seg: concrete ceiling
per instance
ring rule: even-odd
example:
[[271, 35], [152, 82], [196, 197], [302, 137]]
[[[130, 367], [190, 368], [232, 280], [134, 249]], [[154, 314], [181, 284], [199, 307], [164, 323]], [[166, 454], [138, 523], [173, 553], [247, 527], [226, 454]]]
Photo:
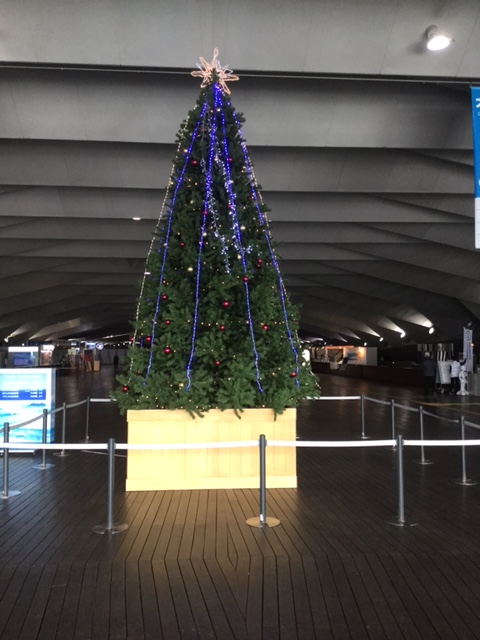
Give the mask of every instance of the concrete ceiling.
[[[20, 341], [85, 336], [102, 338], [127, 332], [134, 314], [137, 288], [152, 233], [159, 214], [175, 150], [175, 135], [199, 93], [199, 82], [189, 75], [201, 56], [211, 60], [213, 48], [219, 47], [221, 63], [230, 65], [242, 79], [231, 86], [233, 105], [247, 118], [243, 130], [270, 215], [274, 239], [280, 241], [281, 269], [293, 300], [302, 304], [302, 325], [305, 335], [372, 344], [428, 341], [428, 327], [435, 325], [437, 340], [456, 339], [468, 321], [480, 325], [480, 261], [474, 246], [474, 213], [470, 86], [480, 81], [480, 3], [476, 0], [311, 0], [278, 1], [184, 0], [0, 0], [0, 341], [12, 334]], [[425, 30], [434, 23], [455, 38], [449, 50], [429, 53], [425, 46]]]

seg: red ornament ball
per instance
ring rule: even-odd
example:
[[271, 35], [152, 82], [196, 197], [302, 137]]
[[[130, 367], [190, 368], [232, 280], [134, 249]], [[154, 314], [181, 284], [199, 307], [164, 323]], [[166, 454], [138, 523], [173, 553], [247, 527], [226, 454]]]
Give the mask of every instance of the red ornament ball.
[[263, 324], [265, 325], [262, 325], [263, 330], [267, 331], [269, 330], [269, 326], [267, 324]]
[[216, 360], [214, 364], [216, 365], [214, 366], [218, 366], [216, 367], [220, 366], [221, 362], [218, 360]]
[[168, 297], [166, 294], [162, 294], [161, 296], [161, 300], [165, 301], [166, 299], [167, 301]]
[[246, 276], [243, 277], [243, 282], [248, 282], [249, 280], [250, 279]]
[[227, 308], [231, 305], [230, 304], [229, 301], [225, 300], [222, 303], [222, 307]]
[[169, 348], [168, 346], [163, 349], [164, 354], [169, 355], [171, 352], [172, 351], [170, 347]]
[[225, 331], [226, 327], [225, 325], [220, 325], [219, 328], [220, 331]]
[[297, 377], [297, 373], [298, 372], [295, 371], [291, 372], [290, 376], [291, 378], [295, 378]]
[[263, 262], [263, 260], [259, 258], [258, 260], [257, 258], [257, 265], [261, 265]]
[[232, 157], [228, 157], [228, 161], [229, 163], [233, 162], [233, 158]]
[[198, 163], [198, 161], [194, 159], [192, 159], [191, 162], [192, 165], [197, 165]]
[[146, 336], [145, 338], [145, 342], [148, 343], [150, 343], [152, 339], [151, 336]]
[[170, 319], [166, 319], [165, 321], [165, 325], [167, 325], [167, 326], [171, 324], [171, 320]]
[[122, 391], [123, 393], [127, 393], [129, 391], [129, 387], [127, 385], [123, 385], [125, 386], [122, 386]]
[[208, 214], [208, 211], [206, 210], [203, 211], [203, 215], [205, 218]]
[[185, 242], [181, 241], [179, 244], [179, 245], [181, 248], [185, 247]]

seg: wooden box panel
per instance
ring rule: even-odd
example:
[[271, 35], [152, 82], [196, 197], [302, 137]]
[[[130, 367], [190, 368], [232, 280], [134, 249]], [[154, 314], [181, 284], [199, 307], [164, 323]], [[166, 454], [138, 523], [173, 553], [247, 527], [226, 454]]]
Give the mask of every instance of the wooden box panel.
[[[186, 450], [154, 450], [128, 451], [126, 491], [186, 489], [259, 488], [259, 451], [256, 447]], [[127, 412], [128, 444], [173, 444], [257, 440], [262, 433], [267, 439], [296, 441], [296, 409], [288, 409], [274, 420], [273, 410], [269, 409], [245, 409], [240, 420], [232, 410], [212, 410], [206, 413], [203, 418], [193, 418], [184, 410], [132, 410]], [[266, 460], [267, 488], [289, 488], [297, 486], [296, 467], [296, 447], [269, 447], [267, 443]]]

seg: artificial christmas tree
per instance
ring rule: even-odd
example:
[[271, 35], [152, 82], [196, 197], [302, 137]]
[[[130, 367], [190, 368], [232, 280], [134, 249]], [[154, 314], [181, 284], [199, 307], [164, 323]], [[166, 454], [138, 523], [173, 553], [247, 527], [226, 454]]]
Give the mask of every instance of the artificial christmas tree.
[[203, 77], [202, 88], [197, 104], [179, 130], [177, 149], [163, 207], [147, 259], [137, 310], [127, 372], [118, 378], [122, 386], [114, 394], [122, 411], [160, 409], [185, 411], [192, 416], [202, 416], [213, 410], [232, 410], [240, 419], [248, 408], [268, 409], [274, 417], [297, 405], [301, 398], [316, 395], [316, 381], [308, 366], [302, 366], [301, 348], [297, 337], [298, 311], [290, 302], [282, 280], [261, 194], [241, 131], [242, 116], [236, 113], [230, 101], [227, 81], [239, 79], [220, 65], [216, 49], [211, 64], [201, 58], [201, 66], [191, 74]]

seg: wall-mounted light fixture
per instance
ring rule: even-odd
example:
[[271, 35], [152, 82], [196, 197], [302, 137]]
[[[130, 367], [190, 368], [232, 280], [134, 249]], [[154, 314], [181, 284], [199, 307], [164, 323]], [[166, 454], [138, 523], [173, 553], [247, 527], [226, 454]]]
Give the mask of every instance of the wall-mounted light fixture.
[[446, 48], [453, 42], [454, 42], [453, 38], [444, 32], [442, 32], [436, 25], [431, 25], [426, 29], [425, 34], [427, 41], [427, 48], [432, 51], [437, 51], [442, 50]]
[[434, 326], [431, 326], [428, 331], [428, 332], [431, 336], [435, 331], [435, 330]]
[[401, 331], [400, 336], [400, 338], [405, 338], [406, 334], [405, 331]]

